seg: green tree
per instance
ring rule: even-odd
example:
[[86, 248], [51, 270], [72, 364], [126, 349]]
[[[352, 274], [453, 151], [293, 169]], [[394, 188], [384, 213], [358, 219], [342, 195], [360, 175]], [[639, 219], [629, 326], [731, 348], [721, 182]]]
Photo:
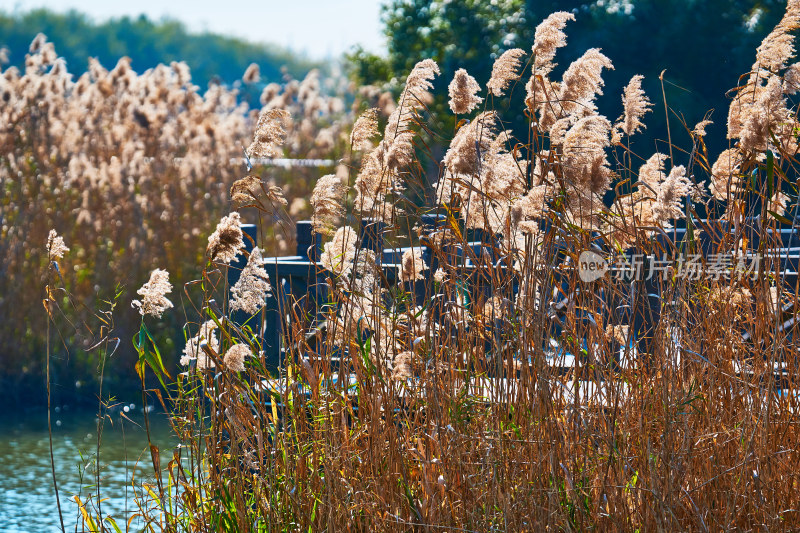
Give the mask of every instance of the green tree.
[[[669, 107], [682, 114], [689, 127], [703, 119], [707, 111], [713, 110], [714, 126], [709, 127], [708, 145], [713, 155], [726, 147], [727, 91], [736, 86], [739, 76], [748, 71], [754, 60], [756, 47], [784, 13], [785, 2], [776, 0], [596, 0], [592, 2], [569, 0], [467, 0], [456, 2], [445, 0], [391, 0], [383, 6], [382, 17], [389, 52], [383, 57], [358, 52], [350, 56], [353, 76], [360, 82], [402, 81], [416, 62], [427, 57], [437, 60], [443, 73], [436, 86], [437, 101], [433, 107], [438, 111], [446, 110], [447, 86], [457, 68], [464, 68], [483, 85], [488, 81], [494, 59], [507, 49], [517, 47], [530, 51], [536, 26], [553, 11], [571, 11], [577, 19], [567, 25], [568, 45], [555, 57], [560, 66], [554, 72], [554, 78], [589, 48], [598, 47], [613, 61], [616, 69], [605, 73], [605, 94], [598, 103], [602, 111], [614, 121], [621, 113], [621, 91], [635, 73], [645, 75], [644, 89], [657, 107], [646, 118], [647, 130], [635, 138], [634, 150], [648, 156], [654, 149], [666, 150], [667, 129], [659, 76], [664, 69], [664, 90]], [[526, 122], [522, 112], [523, 85], [518, 84], [510, 100], [495, 102], [497, 109], [519, 110], [512, 125], [518, 136], [524, 135]], [[682, 134], [679, 118], [672, 114], [670, 121], [673, 143], [684, 147], [690, 138]]]
[[[713, 110], [714, 125], [709, 127], [707, 142], [712, 155], [727, 147], [726, 132], [727, 111], [729, 103], [726, 93], [737, 85], [739, 77], [749, 71], [755, 57], [755, 49], [783, 15], [786, 2], [775, 0], [674, 0], [667, 2], [660, 0], [606, 0], [575, 6], [576, 22], [568, 24], [568, 46], [560, 55], [563, 68], [590, 47], [599, 47], [614, 63], [616, 69], [605, 74], [605, 97], [599, 104], [612, 120], [622, 113], [620, 96], [622, 89], [634, 74], [645, 75], [643, 87], [656, 106], [653, 113], [646, 118], [647, 129], [636, 142], [646, 156], [656, 148], [664, 151], [667, 137], [666, 122], [659, 76], [664, 70], [664, 92], [669, 106], [683, 116], [690, 128], [703, 119], [706, 112]], [[680, 121], [672, 114], [670, 121], [673, 142], [684, 148], [689, 141], [688, 136], [680, 133]], [[534, 0], [528, 0], [525, 6], [532, 19], [539, 20], [546, 15]], [[533, 43], [533, 29], [529, 27], [522, 37], [525, 44]]]
[[190, 33], [183, 24], [175, 20], [166, 19], [156, 22], [144, 16], [115, 18], [98, 24], [75, 10], [60, 15], [43, 8], [27, 12], [10, 14], [0, 11], [0, 45], [8, 48], [11, 65], [22, 68], [29, 45], [37, 33], [44, 33], [55, 46], [58, 54], [66, 59], [71, 73], [79, 74], [86, 70], [89, 57], [95, 57], [107, 68], [113, 67], [122, 56], [131, 57], [133, 69], [141, 72], [160, 63], [168, 64], [172, 61], [185, 61], [191, 69], [193, 82], [203, 89], [212, 79], [230, 84], [240, 79], [249, 64], [254, 62], [260, 65], [262, 82], [281, 81], [284, 67], [292, 77], [301, 79], [311, 69], [320, 65], [279, 46], [255, 44], [239, 39], [206, 32]]

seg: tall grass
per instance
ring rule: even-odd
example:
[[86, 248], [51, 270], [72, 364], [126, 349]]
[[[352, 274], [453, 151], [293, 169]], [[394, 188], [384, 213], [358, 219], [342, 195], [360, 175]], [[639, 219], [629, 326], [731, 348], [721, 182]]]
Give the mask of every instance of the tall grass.
[[[181, 442], [168, 464], [153, 463], [160, 480], [140, 507], [154, 529], [182, 531], [361, 530], [391, 531], [658, 530], [798, 529], [797, 429], [796, 284], [769, 252], [780, 244], [769, 233], [788, 223], [796, 196], [797, 119], [789, 98], [795, 80], [790, 33], [799, 26], [800, 4], [790, 1], [785, 18], [759, 49], [753, 71], [744, 76], [730, 107], [730, 149], [712, 163], [705, 149], [703, 124], [672, 129], [665, 154], [636, 155], [631, 142], [653, 106], [634, 79], [624, 94], [626, 113], [614, 124], [598, 112], [603, 70], [613, 64], [597, 50], [590, 50], [552, 81], [553, 63], [572, 15], [558, 12], [538, 26], [533, 52], [523, 70], [519, 52], [500, 58], [486, 95], [462, 72], [451, 87], [452, 109], [466, 115], [443, 158], [434, 156], [427, 142], [450, 136], [434, 130], [425, 105], [439, 66], [425, 59], [414, 68], [380, 138], [374, 113], [355, 123], [349, 154], [350, 172], [338, 185], [328, 175], [312, 194], [315, 225], [327, 241], [315, 261], [319, 290], [292, 296], [282, 280], [269, 279], [280, 306], [278, 324], [284, 359], [276, 372], [268, 368], [265, 298], [247, 321], [232, 319], [232, 309], [247, 304], [247, 291], [230, 293], [226, 273], [246, 241], [228, 216], [211, 236], [201, 277], [184, 285], [188, 341], [178, 378], [164, 389], [173, 427]], [[612, 272], [589, 283], [582, 278], [579, 255], [588, 249], [606, 257], [625, 252], [656, 255], [666, 262], [653, 278], [627, 281]], [[284, 205], [280, 191], [251, 176], [234, 186], [238, 205], [260, 224], [259, 238], [271, 236]], [[526, 81], [529, 137], [515, 140], [503, 127], [501, 95]], [[266, 114], [255, 137], [270, 150], [281, 144], [282, 116]], [[750, 273], [741, 275], [719, 255], [749, 250], [765, 257]], [[140, 366], [165, 377], [153, 343], [139, 342]], [[375, 227], [390, 254], [376, 255], [362, 234]], [[688, 229], [677, 244], [666, 238], [677, 224]], [[686, 265], [705, 247], [703, 254], [691, 276]], [[434, 161], [440, 171], [435, 181], [424, 172]], [[252, 271], [268, 268], [251, 252]], [[721, 226], [702, 221], [700, 207]], [[142, 332], [154, 319], [143, 315]], [[426, 197], [421, 207], [408, 199]]]
[[[28, 296], [41, 291], [40, 265], [47, 259], [38, 243], [45, 242], [49, 228], [56, 229], [70, 244], [72, 252], [61, 273], [75, 299], [69, 322], [100, 327], [91, 310], [114, 297], [113, 288], [119, 283], [125, 304], [117, 309], [117, 335], [125, 340], [107, 375], [113, 388], [121, 386], [136, 356], [128, 341], [135, 334], [136, 314], [127, 304], [155, 266], [161, 266], [182, 279], [194, 278], [201, 270], [202, 246], [217, 220], [229, 209], [229, 188], [245, 167], [243, 149], [248, 143], [258, 113], [240, 102], [240, 92], [262, 91], [264, 105], [289, 110], [296, 119], [289, 127], [289, 141], [278, 157], [338, 159], [347, 139], [344, 132], [352, 114], [343, 104], [343, 86], [324, 86], [314, 71], [301, 81], [287, 78], [279, 84], [246, 83], [232, 88], [214, 84], [202, 89], [193, 84], [188, 67], [182, 63], [164, 64], [143, 73], [133, 72], [126, 57], [109, 71], [93, 59], [88, 72], [74, 80], [51, 43], [41, 34], [31, 45], [24, 72], [7, 67], [0, 76], [0, 258], [0, 301], [3, 393], [20, 392], [19, 402], [41, 401], [24, 393], [39, 386], [44, 360], [30, 355], [44, 353], [46, 341], [39, 300]], [[71, 363], [54, 365], [55, 394], [71, 400], [97, 388], [94, 357], [84, 354], [96, 341], [93, 335], [62, 320], [58, 328], [72, 350], [67, 354], [56, 345], [57, 354]], [[283, 187], [296, 216], [309, 211], [304, 201], [317, 169], [273, 167], [269, 178]], [[158, 329], [158, 336], [172, 352], [180, 341], [181, 320], [173, 314]], [[273, 253], [286, 253], [293, 238], [289, 230], [273, 242], [262, 242]], [[71, 304], [59, 297], [58, 303], [69, 308]]]

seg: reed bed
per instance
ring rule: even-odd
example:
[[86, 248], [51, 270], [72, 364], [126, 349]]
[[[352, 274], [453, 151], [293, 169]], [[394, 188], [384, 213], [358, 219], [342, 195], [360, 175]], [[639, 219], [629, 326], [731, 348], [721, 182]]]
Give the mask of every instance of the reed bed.
[[[0, 258], [0, 301], [3, 390], [21, 392], [13, 401], [40, 403], [42, 399], [26, 397], [25, 390], [39, 389], [43, 359], [29, 356], [46, 350], [40, 301], [28, 295], [41, 292], [40, 267], [47, 255], [32, 243], [46, 242], [49, 229], [55, 229], [72, 248], [68, 265], [59, 271], [74, 298], [71, 303], [59, 295], [58, 304], [69, 309], [69, 322], [63, 320], [57, 325], [71, 353], [62, 350], [57, 354], [71, 364], [55, 365], [56, 392], [68, 402], [96, 388], [95, 356], [84, 353], [97, 342], [98, 323], [92, 311], [117, 297], [126, 304], [116, 307], [117, 337], [125, 339], [109, 378], [121, 386], [136, 356], [128, 341], [136, 333], [137, 314], [128, 304], [154, 267], [162, 267], [184, 280], [200, 275], [203, 245], [217, 221], [229, 210], [229, 189], [245, 168], [244, 149], [249, 145], [259, 112], [241, 103], [243, 93], [259, 91], [265, 108], [286, 110], [295, 118], [287, 126], [287, 142], [275, 157], [286, 159], [310, 158], [337, 161], [344, 149], [353, 112], [344, 104], [345, 88], [340, 82], [328, 87], [314, 71], [303, 80], [284, 79], [281, 83], [261, 84], [253, 67], [236, 87], [213, 84], [203, 89], [193, 84], [188, 66], [177, 62], [140, 73], [132, 71], [128, 57], [109, 70], [92, 59], [87, 72], [74, 79], [52, 44], [41, 34], [31, 45], [24, 72], [12, 67], [0, 74]], [[308, 216], [307, 196], [319, 169], [311, 167], [263, 167], [270, 168], [270, 182], [283, 187], [292, 216]], [[157, 335], [169, 352], [180, 343], [181, 317], [174, 315], [157, 327]], [[261, 242], [273, 256], [293, 248], [293, 226], [286, 224], [273, 240]]]
[[[800, 24], [800, 2], [790, 0], [785, 17], [759, 48], [754, 65], [734, 93], [728, 117], [730, 148], [713, 159], [704, 148], [704, 123], [672, 131], [664, 153], [637, 155], [630, 146], [654, 107], [635, 76], [623, 95], [625, 114], [614, 122], [599, 113], [603, 69], [614, 68], [611, 60], [594, 48], [566, 68], [560, 80], [550, 79], [572, 13], [554, 13], [538, 26], [532, 51], [511, 50], [499, 57], [486, 90], [463, 70], [450, 83], [450, 107], [460, 121], [453, 135], [435, 131], [426, 107], [439, 66], [425, 58], [412, 70], [381, 135], [377, 111], [366, 111], [354, 124], [347, 153], [348, 173], [321, 177], [310, 198], [315, 230], [324, 243], [313, 259], [315, 288], [298, 297], [287, 292], [285, 282], [268, 276], [270, 260], [241, 233], [241, 219], [259, 222], [259, 239], [272, 236], [286, 206], [281, 191], [256, 174], [235, 182], [230, 192], [239, 211], [225, 215], [209, 238], [202, 276], [183, 287], [187, 340], [177, 378], [159, 392], [181, 444], [167, 461], [152, 460], [159, 480], [138, 503], [149, 529], [175, 531], [270, 531], [791, 530], [799, 528], [796, 329], [797, 275], [769, 253], [780, 246], [774, 231], [795, 228], [797, 120], [791, 101], [798, 80], [791, 34]], [[157, 270], [140, 292], [139, 370], [167, 378], [154, 342], [145, 334], [158, 315], [170, 316], [173, 274]], [[587, 250], [607, 259], [627, 253], [656, 256], [641, 268], [657, 274], [626, 280], [624, 261], [597, 278], [584, 264]], [[505, 94], [524, 85], [530, 129], [521, 139], [504, 129], [500, 103]], [[267, 153], [282, 146], [284, 114], [266, 111], [259, 122], [250, 151]], [[282, 362], [269, 368], [266, 296], [278, 296]], [[227, 275], [236, 257], [249, 257], [236, 285], [230, 286]], [[436, 158], [429, 141], [451, 137], [445, 156]], [[710, 240], [706, 219], [720, 219], [723, 236]]]

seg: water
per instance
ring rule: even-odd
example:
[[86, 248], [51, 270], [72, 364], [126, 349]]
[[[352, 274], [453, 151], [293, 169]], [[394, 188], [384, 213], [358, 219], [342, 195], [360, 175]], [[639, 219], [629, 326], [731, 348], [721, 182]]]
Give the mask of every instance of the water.
[[[46, 411], [42, 410], [23, 414], [7, 413], [0, 414], [0, 532], [41, 532], [60, 531], [59, 521], [51, 470]], [[101, 498], [109, 498], [102, 503], [103, 515], [112, 515], [123, 532], [129, 516], [136, 512], [133, 502], [134, 489], [130, 481], [135, 472], [138, 482], [152, 480], [152, 465], [143, 424], [143, 414], [140, 406], [130, 403], [126, 414], [133, 421], [126, 421], [120, 415], [124, 412], [121, 405], [111, 413], [111, 422], [105, 421], [100, 456]], [[72, 497], [78, 494], [84, 503], [94, 489], [97, 428], [95, 413], [74, 411], [59, 407], [52, 412], [54, 459], [65, 528], [74, 531], [79, 515], [78, 508]], [[174, 443], [163, 415], [151, 412], [151, 433], [155, 444], [167, 452]], [[169, 460], [162, 453], [162, 466]], [[139, 530], [135, 520], [131, 529]]]

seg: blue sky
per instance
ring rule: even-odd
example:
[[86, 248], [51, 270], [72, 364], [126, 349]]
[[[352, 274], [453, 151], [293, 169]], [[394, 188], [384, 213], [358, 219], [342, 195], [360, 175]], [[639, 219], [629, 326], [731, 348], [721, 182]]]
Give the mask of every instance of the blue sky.
[[303, 52], [315, 58], [336, 56], [357, 43], [374, 52], [380, 52], [385, 45], [380, 31], [379, 14], [380, 0], [267, 0], [257, 1], [237, 0], [135, 0], [124, 2], [109, 0], [0, 0], [0, 8], [6, 11], [20, 10], [24, 11], [40, 7], [47, 7], [56, 11], [65, 11], [73, 8], [86, 13], [98, 20], [125, 15], [137, 16], [142, 13], [155, 20], [167, 16], [183, 21], [190, 29], [209, 31], [237, 36], [254, 42], [272, 42]]

